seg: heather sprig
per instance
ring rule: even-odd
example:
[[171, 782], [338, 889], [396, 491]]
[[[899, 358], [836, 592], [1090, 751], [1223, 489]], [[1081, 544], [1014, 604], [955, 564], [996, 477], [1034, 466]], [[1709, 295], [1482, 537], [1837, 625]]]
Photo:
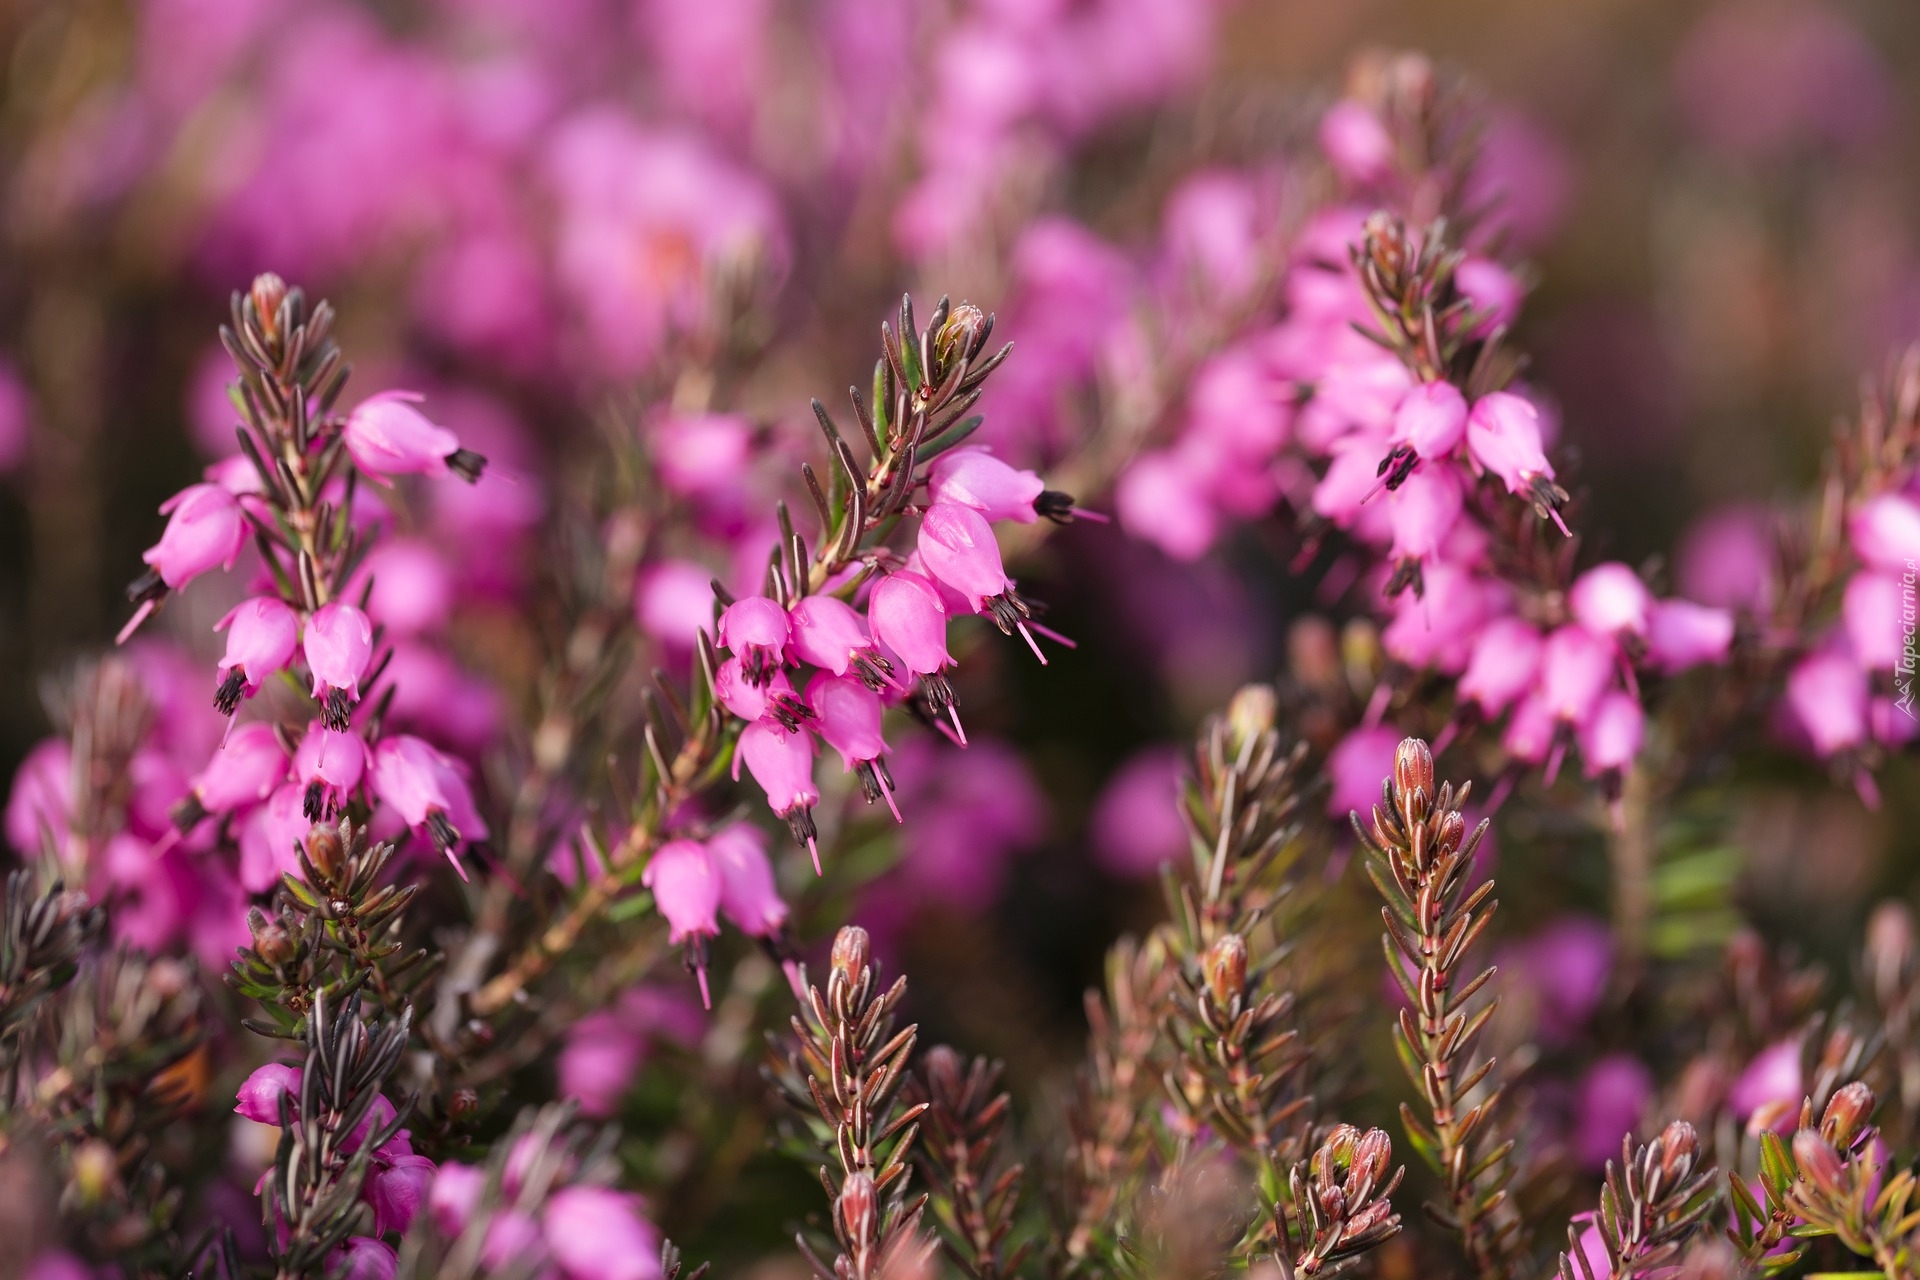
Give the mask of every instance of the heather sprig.
[[1032, 1249], [1032, 1241], [1011, 1242], [1025, 1169], [1021, 1163], [1007, 1160], [1007, 1130], [1012, 1108], [1011, 1095], [997, 1091], [1002, 1066], [982, 1058], [965, 1059], [946, 1045], [932, 1048], [901, 1091], [908, 1105], [925, 1104], [917, 1163], [929, 1191], [929, 1202], [947, 1252], [974, 1280], [1003, 1280], [1019, 1274], [1022, 1262]]
[[1508, 1195], [1513, 1141], [1498, 1141], [1491, 1121], [1503, 1094], [1492, 1058], [1478, 1058], [1475, 1049], [1498, 1000], [1472, 1001], [1495, 974], [1490, 967], [1470, 977], [1465, 959], [1492, 919], [1492, 880], [1473, 885], [1473, 855], [1489, 825], [1484, 821], [1469, 836], [1461, 809], [1472, 785], [1436, 784], [1432, 754], [1424, 741], [1402, 741], [1368, 829], [1354, 813], [1351, 823], [1367, 854], [1367, 872], [1386, 902], [1381, 912], [1387, 928], [1382, 940], [1388, 970], [1407, 1001], [1394, 1025], [1400, 1061], [1424, 1101], [1425, 1119], [1403, 1102], [1400, 1115], [1410, 1141], [1442, 1181], [1444, 1199], [1429, 1210], [1457, 1234], [1474, 1272], [1489, 1277], [1512, 1275], [1526, 1244]]
[[1607, 1276], [1598, 1276], [1578, 1229], [1569, 1227], [1570, 1252], [1561, 1254], [1558, 1271], [1563, 1280], [1613, 1280], [1645, 1274], [1676, 1259], [1707, 1217], [1719, 1204], [1715, 1167], [1702, 1167], [1699, 1139], [1690, 1124], [1675, 1120], [1650, 1142], [1636, 1148], [1630, 1137], [1623, 1139], [1620, 1164], [1609, 1161], [1598, 1214], [1593, 1219], [1608, 1260]]
[[1392, 1145], [1387, 1133], [1378, 1129], [1361, 1130], [1343, 1123], [1332, 1128], [1306, 1163], [1296, 1163], [1289, 1172], [1292, 1212], [1275, 1206], [1282, 1248], [1273, 1255], [1283, 1280], [1293, 1280], [1293, 1276], [1336, 1275], [1349, 1268], [1353, 1260], [1397, 1234], [1402, 1224], [1389, 1199], [1404, 1175], [1404, 1167], [1388, 1174]]
[[10, 1074], [17, 1062], [19, 1047], [46, 1001], [74, 980], [86, 951], [96, 943], [104, 925], [104, 913], [82, 893], [68, 891], [57, 879], [38, 895], [32, 890], [33, 873], [20, 869], [8, 874], [5, 891], [5, 918], [0, 930], [0, 1062]]

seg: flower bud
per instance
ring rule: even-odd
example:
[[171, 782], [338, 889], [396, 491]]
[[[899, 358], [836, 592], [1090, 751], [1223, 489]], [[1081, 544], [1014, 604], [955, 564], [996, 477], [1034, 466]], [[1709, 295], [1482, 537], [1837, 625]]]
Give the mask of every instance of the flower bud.
[[113, 1148], [103, 1140], [94, 1139], [78, 1144], [72, 1155], [72, 1189], [80, 1204], [90, 1206], [99, 1204], [110, 1194], [118, 1180], [118, 1163]]
[[929, 379], [933, 380], [950, 369], [961, 359], [975, 353], [978, 345], [984, 336], [988, 318], [980, 308], [970, 303], [964, 302], [953, 308], [947, 320], [936, 333], [932, 347], [937, 369], [928, 371]]
[[1274, 687], [1264, 684], [1251, 684], [1242, 687], [1234, 694], [1228, 706], [1226, 716], [1231, 753], [1237, 757], [1248, 743], [1273, 730], [1277, 719], [1278, 699]]
[[1838, 1197], [1845, 1194], [1845, 1168], [1837, 1151], [1816, 1130], [1804, 1129], [1795, 1134], [1792, 1145], [1793, 1155], [1803, 1177], [1828, 1197]]
[[1393, 774], [1396, 790], [1404, 797], [1418, 791], [1431, 799], [1435, 792], [1434, 764], [1430, 748], [1423, 740], [1411, 737], [1402, 741], [1396, 750], [1393, 767]]
[[257, 276], [250, 286], [249, 299], [252, 309], [257, 317], [261, 333], [271, 341], [278, 341], [281, 336], [278, 327], [278, 313], [289, 292], [287, 283], [276, 274], [269, 272]]
[[345, 848], [338, 831], [330, 826], [312, 826], [303, 842], [308, 859], [319, 874], [328, 881], [337, 880], [345, 864]]
[[1392, 1152], [1391, 1138], [1383, 1129], [1370, 1128], [1354, 1143], [1347, 1186], [1350, 1200], [1357, 1204], [1371, 1197], [1373, 1191], [1385, 1181]]
[[1839, 1089], [1829, 1101], [1821, 1121], [1819, 1132], [1824, 1139], [1838, 1148], [1847, 1149], [1851, 1147], [1864, 1122], [1870, 1117], [1877, 1103], [1874, 1092], [1863, 1082], [1855, 1081]]
[[1692, 1125], [1685, 1121], [1675, 1119], [1666, 1126], [1657, 1140], [1661, 1155], [1660, 1168], [1663, 1183], [1669, 1186], [1676, 1185], [1688, 1176], [1698, 1156], [1699, 1147], [1697, 1134]]
[[858, 926], [844, 926], [836, 935], [831, 954], [831, 966], [834, 973], [849, 983], [857, 983], [861, 975], [869, 966], [871, 958], [871, 942], [867, 931]]
[[298, 944], [283, 923], [268, 916], [257, 906], [248, 909], [248, 924], [255, 952], [267, 963], [278, 966], [291, 962], [298, 954]]
[[1889, 901], [1878, 906], [1869, 918], [1866, 929], [1866, 968], [1875, 993], [1883, 1006], [1891, 1005], [1900, 997], [1915, 962], [1915, 929], [1912, 915], [1903, 903]]
[[836, 1210], [846, 1239], [850, 1242], [870, 1242], [875, 1238], [878, 1201], [877, 1190], [871, 1176], [863, 1172], [856, 1172], [849, 1177], [837, 1201]]
[[455, 1091], [448, 1103], [448, 1116], [455, 1121], [464, 1121], [477, 1114], [479, 1107], [478, 1092], [470, 1088], [462, 1088]]
[[1236, 1010], [1246, 990], [1248, 953], [1245, 941], [1240, 935], [1229, 933], [1218, 939], [1209, 950], [1206, 957], [1206, 971], [1209, 990], [1215, 1004], [1223, 1010]]

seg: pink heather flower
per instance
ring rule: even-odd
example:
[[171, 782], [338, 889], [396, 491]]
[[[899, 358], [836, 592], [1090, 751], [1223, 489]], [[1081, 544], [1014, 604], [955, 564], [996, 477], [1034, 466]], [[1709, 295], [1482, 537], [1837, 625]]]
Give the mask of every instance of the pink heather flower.
[[1502, 748], [1515, 759], [1530, 764], [1539, 764], [1546, 760], [1553, 748], [1558, 730], [1558, 725], [1546, 700], [1537, 689], [1518, 701], [1502, 737]]
[[1624, 633], [1639, 635], [1645, 633], [1652, 596], [1636, 573], [1622, 562], [1607, 562], [1588, 570], [1573, 583], [1569, 598], [1572, 615], [1583, 627], [1599, 635], [1614, 636]]
[[1505, 483], [1510, 491], [1552, 511], [1558, 496], [1553, 487], [1554, 472], [1543, 451], [1539, 415], [1535, 406], [1521, 396], [1507, 392], [1493, 392], [1474, 403], [1470, 411], [1466, 433], [1469, 451], [1476, 463]]
[[[108, 922], [117, 941], [156, 955], [174, 944], [187, 917], [182, 892], [194, 892], [195, 885], [177, 856], [157, 855], [151, 843], [125, 831], [108, 838], [103, 851], [96, 852], [88, 892], [109, 908]], [[156, 867], [156, 856], [164, 860]]]
[[1004, 570], [998, 545], [985, 517], [972, 508], [939, 501], [925, 511], [916, 543], [927, 572], [962, 596], [974, 613], [985, 612], [989, 601], [1005, 595], [1013, 587]]
[[1798, 664], [1787, 679], [1787, 704], [1805, 729], [1816, 752], [1825, 758], [1864, 742], [1867, 730], [1868, 678], [1848, 653], [1828, 651], [1809, 655]]
[[1180, 856], [1188, 846], [1188, 836], [1178, 807], [1182, 768], [1176, 750], [1153, 746], [1132, 757], [1109, 779], [1094, 807], [1089, 831], [1095, 859], [1110, 873], [1127, 877], [1147, 876]]
[[0, 474], [11, 473], [26, 461], [32, 430], [34, 411], [28, 389], [11, 361], [0, 359]]
[[1040, 477], [1031, 471], [1019, 470], [995, 457], [989, 449], [976, 445], [953, 450], [938, 457], [928, 470], [931, 503], [951, 503], [977, 510], [989, 521], [1009, 520], [1031, 524], [1039, 518], [1035, 504], [1046, 487]]
[[1384, 443], [1370, 434], [1353, 434], [1345, 437], [1335, 444], [1328, 469], [1315, 488], [1311, 502], [1314, 512], [1343, 528], [1351, 527], [1369, 507], [1369, 500], [1381, 490], [1379, 464], [1386, 450]]
[[1757, 1054], [1730, 1087], [1727, 1102], [1736, 1117], [1742, 1121], [1757, 1120], [1771, 1128], [1775, 1127], [1790, 1131], [1797, 1119], [1804, 1092], [1800, 1047], [1797, 1038], [1777, 1042]]
[[1115, 488], [1114, 506], [1122, 527], [1134, 536], [1148, 541], [1174, 560], [1190, 563], [1205, 553], [1218, 535], [1219, 516], [1209, 496], [1207, 483], [1178, 455], [1163, 450], [1140, 453], [1122, 473]]
[[778, 893], [767, 852], [765, 834], [750, 823], [735, 822], [711, 835], [706, 845], [709, 858], [720, 879], [720, 909], [745, 932], [756, 937], [772, 937], [780, 931], [788, 917], [788, 908]]
[[858, 655], [871, 655], [873, 644], [866, 625], [852, 607], [831, 596], [809, 595], [797, 601], [790, 611], [790, 653], [796, 658], [838, 676], [845, 675]]
[[1498, 716], [1534, 683], [1545, 642], [1538, 630], [1521, 619], [1509, 616], [1492, 620], [1476, 638], [1466, 670], [1457, 684], [1460, 698], [1473, 703], [1488, 717]]
[[1463, 506], [1463, 495], [1456, 468], [1441, 462], [1427, 462], [1413, 471], [1398, 488], [1386, 496], [1386, 507], [1393, 538], [1391, 553], [1396, 560], [1428, 563], [1435, 557], [1460, 516]]
[[373, 751], [371, 786], [382, 803], [392, 808], [409, 827], [426, 829], [437, 850], [445, 854], [464, 880], [467, 875], [456, 853], [461, 843], [486, 838], [490, 831], [475, 807], [468, 784], [459, 766], [424, 740], [403, 733], [383, 739]]
[[1617, 654], [1610, 642], [1578, 625], [1560, 627], [1547, 638], [1543, 652], [1539, 687], [1550, 713], [1561, 722], [1578, 725], [1585, 722], [1612, 677]]
[[368, 613], [384, 627], [391, 637], [410, 636], [439, 631], [446, 623], [454, 605], [454, 582], [442, 554], [423, 542], [407, 539], [384, 540], [369, 553], [354, 578], [356, 595], [359, 583], [371, 580], [372, 588], [367, 606]]
[[304, 814], [311, 822], [318, 822], [344, 805], [346, 799], [359, 784], [366, 765], [366, 746], [357, 735], [333, 730], [316, 721], [311, 724], [294, 757], [293, 780], [302, 789]]
[[58, 841], [65, 837], [72, 808], [72, 751], [66, 739], [47, 738], [31, 748], [14, 776], [3, 820], [8, 841], [18, 853], [29, 855], [39, 852], [46, 834]]
[[386, 1156], [377, 1153], [362, 1194], [374, 1212], [374, 1232], [383, 1235], [390, 1231], [404, 1233], [426, 1201], [437, 1168], [429, 1158], [409, 1153]]
[[1764, 614], [1770, 609], [1774, 591], [1774, 548], [1765, 511], [1738, 506], [1723, 508], [1702, 518], [1688, 529], [1675, 553], [1676, 581], [1682, 595], [1703, 604]]
[[1848, 525], [1849, 536], [1856, 554], [1872, 569], [1898, 574], [1920, 560], [1920, 505], [1903, 494], [1884, 494], [1866, 503], [1851, 518]]
[[1455, 285], [1476, 312], [1483, 313], [1485, 317], [1475, 329], [1475, 334], [1483, 336], [1498, 328], [1510, 326], [1518, 314], [1525, 290], [1519, 279], [1504, 266], [1485, 258], [1470, 256], [1461, 262], [1455, 273]]
[[657, 1231], [642, 1217], [640, 1197], [608, 1188], [576, 1185], [562, 1188], [550, 1197], [543, 1216], [544, 1235], [549, 1252], [568, 1280], [659, 1280], [661, 1243]]
[[715, 672], [715, 694], [722, 705], [741, 719], [752, 721], [770, 717], [786, 724], [794, 724], [804, 708], [784, 668], [775, 669], [770, 680], [761, 685], [755, 685], [747, 676], [740, 658], [727, 658]]
[[446, 475], [452, 470], [471, 483], [478, 480], [485, 466], [484, 457], [461, 448], [457, 436], [434, 423], [413, 406], [423, 399], [418, 393], [388, 390], [369, 397], [349, 413], [343, 432], [347, 450], [360, 470], [379, 482], [400, 474]]
[[1365, 186], [1379, 181], [1391, 172], [1396, 158], [1396, 147], [1392, 136], [1377, 115], [1368, 106], [1353, 100], [1342, 100], [1332, 106], [1322, 118], [1319, 129], [1319, 145], [1337, 173], [1352, 185]]
[[809, 810], [821, 799], [812, 777], [812, 761], [815, 750], [812, 735], [804, 730], [789, 732], [762, 719], [745, 727], [737, 744], [733, 770], [736, 779], [743, 763], [765, 792], [775, 815], [787, 819], [796, 839], [807, 846], [815, 864], [816, 874], [820, 874], [815, 832]]
[[670, 491], [685, 498], [715, 499], [737, 491], [747, 470], [752, 434], [751, 425], [742, 417], [719, 414], [689, 414], [670, 417], [655, 428], [650, 448], [663, 482]]
[[1673, 675], [1698, 664], [1723, 661], [1729, 651], [1734, 633], [1734, 618], [1728, 610], [1676, 599], [1655, 602], [1648, 614], [1646, 637], [1648, 660], [1657, 670]]
[[295, 1115], [302, 1083], [303, 1068], [275, 1063], [260, 1067], [251, 1074], [238, 1090], [235, 1111], [245, 1118], [258, 1123], [275, 1126], [280, 1124], [279, 1099], [286, 1095], [295, 1106]]
[[576, 1102], [582, 1114], [596, 1118], [609, 1118], [615, 1114], [643, 1059], [646, 1046], [643, 1035], [604, 1010], [574, 1021], [566, 1030], [566, 1040], [556, 1062], [560, 1095]]
[[214, 568], [231, 569], [247, 537], [247, 522], [238, 501], [223, 488], [209, 484], [194, 484], [161, 505], [160, 512], [171, 517], [159, 541], [142, 555], [143, 561], [153, 569], [168, 589], [179, 589], [194, 578]]
[[23, 1275], [21, 1280], [96, 1280], [96, 1273], [74, 1255], [61, 1251], [55, 1250], [40, 1253], [34, 1256]]
[[217, 667], [221, 678], [214, 702], [224, 715], [233, 715], [242, 696], [252, 698], [267, 678], [285, 667], [291, 659], [298, 640], [299, 622], [297, 614], [279, 598], [253, 597], [234, 607], [213, 628], [228, 631], [225, 656]]
[[764, 685], [783, 661], [790, 634], [790, 624], [787, 612], [775, 601], [763, 596], [750, 596], [738, 599], [724, 610], [719, 620], [717, 635], [719, 644], [741, 660], [745, 671], [752, 682]]
[[345, 1238], [327, 1272], [335, 1280], [393, 1280], [398, 1271], [398, 1255], [393, 1248], [377, 1238], [361, 1236]]
[[882, 734], [883, 705], [878, 695], [857, 678], [820, 673], [808, 684], [807, 701], [815, 716], [815, 725], [821, 737], [842, 755], [845, 770], [858, 773], [870, 804], [875, 797], [884, 797], [897, 822], [901, 819], [893, 798], [890, 777], [881, 758], [888, 748]]
[[1582, 916], [1562, 916], [1537, 932], [1506, 947], [1500, 971], [1516, 975], [1531, 997], [1540, 1039], [1549, 1046], [1562, 1044], [1579, 1032], [1593, 1015], [1605, 994], [1613, 959], [1612, 933], [1603, 922]]
[[695, 647], [697, 632], [712, 625], [714, 600], [711, 571], [698, 564], [682, 560], [668, 560], [642, 568], [636, 578], [634, 603], [636, 620], [641, 631], [677, 653], [688, 653]]
[[1393, 420], [1392, 441], [1412, 448], [1419, 457], [1426, 459], [1441, 458], [1453, 451], [1465, 435], [1468, 407], [1463, 394], [1449, 381], [1432, 381], [1414, 387], [1401, 402]]
[[1621, 690], [1613, 690], [1602, 696], [1591, 714], [1579, 728], [1579, 741], [1588, 777], [1596, 777], [1609, 772], [1624, 770], [1638, 754], [1644, 738], [1645, 718], [1638, 699]]
[[1395, 752], [1402, 738], [1398, 731], [1384, 724], [1354, 729], [1330, 752], [1326, 766], [1331, 785], [1327, 808], [1329, 815], [1343, 821], [1350, 813], [1358, 812], [1364, 822], [1374, 806], [1380, 802], [1382, 782], [1392, 771]]
[[360, 698], [359, 682], [372, 662], [372, 623], [362, 610], [342, 601], [334, 601], [316, 610], [308, 620], [302, 644], [312, 678], [312, 696], [321, 702], [322, 717], [331, 728], [343, 731], [348, 728], [348, 708]]
[[1870, 670], [1893, 669], [1903, 657], [1905, 634], [1902, 624], [1902, 584], [1898, 577], [1886, 573], [1862, 572], [1854, 575], [1847, 585], [1843, 601], [1843, 616], [1847, 637], [1856, 661]]
[[540, 1256], [539, 1228], [532, 1216], [520, 1209], [509, 1209], [492, 1216], [488, 1223], [481, 1251], [482, 1267], [493, 1270], [505, 1270], [514, 1265]]
[[1631, 1054], [1615, 1053], [1596, 1061], [1580, 1080], [1577, 1091], [1575, 1128], [1571, 1144], [1576, 1158], [1584, 1168], [1598, 1171], [1619, 1157], [1623, 1138], [1637, 1128], [1654, 1094], [1655, 1081], [1647, 1066]]
[[687, 945], [689, 965], [697, 971], [704, 1006], [712, 1007], [705, 971], [705, 941], [719, 933], [717, 916], [722, 894], [722, 879], [704, 845], [690, 839], [676, 839], [658, 848], [642, 874], [642, 884], [653, 892], [658, 909], [670, 926], [669, 943]]
[[450, 1160], [440, 1165], [435, 1174], [428, 1195], [428, 1207], [435, 1225], [442, 1234], [452, 1237], [462, 1234], [470, 1221], [484, 1191], [487, 1175], [480, 1169]]
[[922, 675], [936, 675], [954, 662], [946, 647], [947, 616], [935, 585], [922, 575], [905, 571], [888, 574], [873, 585], [868, 602], [868, 615], [872, 636], [902, 661], [908, 671]]
[[240, 830], [239, 884], [249, 893], [263, 893], [277, 884], [283, 874], [296, 874], [300, 871], [297, 848], [313, 826], [304, 813], [304, 789], [297, 784], [287, 783], [273, 791], [266, 801], [251, 810], [246, 816]]
[[208, 815], [223, 814], [264, 799], [286, 777], [287, 759], [272, 726], [261, 721], [238, 726], [193, 780], [189, 797], [177, 806], [173, 816], [176, 825], [183, 834]]

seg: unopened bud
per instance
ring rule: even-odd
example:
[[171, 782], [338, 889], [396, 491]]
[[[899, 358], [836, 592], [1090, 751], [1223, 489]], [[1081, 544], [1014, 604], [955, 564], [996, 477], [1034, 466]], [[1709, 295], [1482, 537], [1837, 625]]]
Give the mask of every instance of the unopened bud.
[[291, 933], [281, 922], [270, 917], [258, 907], [251, 907], [248, 913], [248, 923], [255, 952], [268, 964], [280, 966], [291, 962], [298, 955], [298, 946]]
[[477, 1092], [471, 1088], [460, 1088], [453, 1093], [448, 1103], [448, 1114], [454, 1121], [467, 1121], [479, 1111], [479, 1100]]
[[1804, 1129], [1796, 1133], [1792, 1145], [1793, 1155], [1803, 1177], [1827, 1196], [1836, 1197], [1844, 1194], [1845, 1169], [1838, 1153], [1817, 1131]]
[[1418, 791], [1430, 798], [1434, 793], [1434, 763], [1430, 749], [1424, 741], [1411, 737], [1402, 741], [1396, 750], [1393, 768], [1393, 776], [1397, 791], [1404, 797]]
[[282, 336], [278, 329], [278, 316], [281, 305], [288, 293], [288, 287], [285, 281], [274, 273], [263, 273], [253, 280], [249, 293], [252, 307], [259, 320], [261, 332], [270, 340], [276, 341]]
[[1691, 1124], [1682, 1120], [1674, 1120], [1664, 1128], [1657, 1141], [1660, 1148], [1660, 1169], [1663, 1185], [1672, 1186], [1685, 1180], [1690, 1173], [1698, 1155], [1699, 1147], [1697, 1133]]
[[871, 956], [871, 942], [867, 931], [857, 926], [844, 926], [836, 935], [831, 954], [831, 968], [848, 983], [857, 982], [863, 972], [869, 967]]
[[1230, 933], [1219, 938], [1208, 951], [1206, 958], [1206, 975], [1210, 993], [1215, 1004], [1222, 1009], [1232, 1010], [1236, 1008], [1246, 989], [1248, 956], [1246, 943], [1240, 935]]
[[1897, 902], [1880, 904], [1872, 913], [1867, 924], [1865, 954], [1869, 981], [1882, 1006], [1891, 1006], [1899, 1000], [1914, 964], [1915, 932], [1913, 917], [1905, 905]]
[[1275, 726], [1278, 710], [1278, 698], [1273, 686], [1262, 684], [1251, 684], [1242, 687], [1233, 695], [1227, 710], [1227, 724], [1233, 753], [1238, 755], [1244, 745], [1271, 731]]
[[1451, 854], [1459, 848], [1466, 832], [1465, 817], [1458, 810], [1450, 810], [1441, 815], [1435, 845], [1437, 854]]
[[1750, 1136], [1769, 1131], [1778, 1131], [1786, 1120], [1799, 1109], [1801, 1103], [1778, 1099], [1773, 1099], [1760, 1104], [1747, 1119], [1746, 1131]]
[[1840, 1150], [1850, 1148], [1863, 1123], [1870, 1117], [1877, 1103], [1874, 1092], [1865, 1084], [1856, 1080], [1836, 1091], [1826, 1107], [1819, 1129], [1821, 1136]]
[[857, 1172], [849, 1176], [835, 1207], [848, 1242], [872, 1241], [876, 1233], [877, 1191], [872, 1177], [864, 1172]]
[[329, 881], [336, 881], [345, 863], [345, 849], [338, 831], [328, 826], [316, 826], [310, 829], [305, 839], [305, 847], [308, 859], [320, 876]]
[[1360, 1133], [1356, 1127], [1344, 1123], [1335, 1126], [1315, 1151], [1310, 1161], [1310, 1168], [1317, 1192], [1321, 1198], [1338, 1185], [1340, 1178], [1351, 1165]]
[[988, 318], [978, 306], [963, 302], [954, 308], [935, 336], [933, 350], [941, 372], [949, 369], [961, 359], [974, 354]]
[[1392, 1154], [1391, 1138], [1383, 1129], [1369, 1128], [1354, 1144], [1351, 1169], [1348, 1180], [1349, 1198], [1357, 1203], [1370, 1197], [1373, 1189], [1379, 1186], [1385, 1179]]

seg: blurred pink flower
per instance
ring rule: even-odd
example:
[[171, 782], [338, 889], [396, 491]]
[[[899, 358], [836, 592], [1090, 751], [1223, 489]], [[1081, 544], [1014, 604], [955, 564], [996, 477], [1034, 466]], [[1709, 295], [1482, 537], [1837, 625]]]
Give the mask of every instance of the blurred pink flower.
[[1181, 763], [1178, 751], [1170, 747], [1158, 746], [1145, 749], [1127, 760], [1112, 776], [1097, 798], [1090, 822], [1091, 845], [1097, 861], [1109, 872], [1124, 877], [1148, 876], [1186, 851], [1188, 835], [1180, 816]]

